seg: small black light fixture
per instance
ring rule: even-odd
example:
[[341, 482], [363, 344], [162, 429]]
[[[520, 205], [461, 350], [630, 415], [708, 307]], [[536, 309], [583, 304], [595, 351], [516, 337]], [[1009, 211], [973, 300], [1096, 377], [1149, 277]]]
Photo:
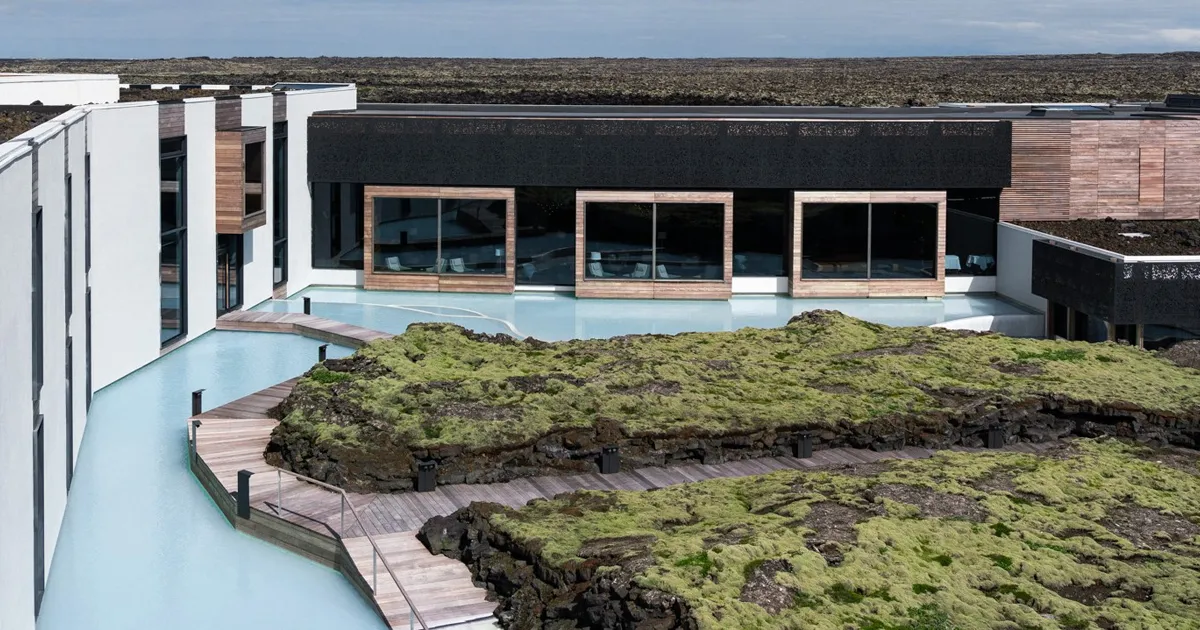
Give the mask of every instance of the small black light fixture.
[[323, 363], [327, 357], [327, 351], [329, 344], [327, 343], [319, 346], [318, 351], [318, 361]]
[[793, 446], [793, 457], [803, 459], [811, 458], [813, 451], [813, 442], [811, 432], [801, 432]]
[[202, 396], [204, 389], [199, 389], [192, 392], [191, 398], [192, 408], [192, 416], [200, 415], [202, 412]]
[[250, 479], [254, 472], [242, 469], [237, 472], [237, 491], [236, 495], [237, 515], [242, 518], [246, 519], [250, 519]]
[[432, 492], [436, 487], [436, 478], [437, 462], [432, 460], [424, 461], [418, 463], [418, 475], [416, 489], [417, 492]]
[[303, 313], [307, 315], [311, 315], [311, 297], [303, 297]]
[[600, 470], [601, 474], [617, 474], [620, 470], [620, 454], [618, 446], [611, 445], [602, 447], [601, 453]]
[[1000, 449], [1004, 446], [1006, 438], [1004, 428], [997, 426], [988, 428], [987, 440], [986, 445], [988, 449]]

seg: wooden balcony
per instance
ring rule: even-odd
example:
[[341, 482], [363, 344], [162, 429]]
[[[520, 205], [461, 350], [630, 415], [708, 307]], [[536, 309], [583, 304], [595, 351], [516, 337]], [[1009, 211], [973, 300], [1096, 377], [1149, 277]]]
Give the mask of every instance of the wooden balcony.
[[216, 233], [221, 234], [243, 234], [266, 224], [266, 209], [268, 204], [263, 182], [266, 176], [266, 135], [264, 127], [242, 127], [234, 129], [216, 131]]

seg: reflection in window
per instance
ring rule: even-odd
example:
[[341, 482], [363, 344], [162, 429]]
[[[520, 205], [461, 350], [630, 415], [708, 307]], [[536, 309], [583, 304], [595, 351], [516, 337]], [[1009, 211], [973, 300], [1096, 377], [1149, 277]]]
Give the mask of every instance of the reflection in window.
[[936, 278], [937, 236], [937, 204], [901, 203], [871, 203], [871, 258], [870, 279]]
[[724, 204], [711, 204], [657, 203], [655, 207], [656, 234], [655, 245], [654, 275], [656, 279], [723, 280], [724, 238]]
[[414, 199], [374, 198], [373, 262], [375, 270], [381, 272], [435, 273], [440, 272], [438, 252], [438, 199]]
[[539, 285], [574, 285], [575, 239], [575, 223], [576, 219], [575, 190], [571, 188], [519, 187], [516, 191], [516, 283]]
[[804, 279], [866, 279], [868, 275], [869, 204], [805, 203], [803, 207], [802, 242], [802, 269], [801, 274]]
[[585, 277], [598, 279], [605, 278], [625, 278], [647, 280], [652, 279], [653, 249], [653, 204], [641, 203], [587, 203], [585, 213], [585, 250], [587, 258], [585, 266]]
[[440, 238], [441, 244], [441, 258], [446, 261], [444, 273], [458, 273], [503, 275], [505, 271], [505, 247], [507, 202], [503, 200], [466, 200], [442, 199], [441, 204]]
[[420, 198], [375, 198], [374, 203], [374, 267], [376, 272], [393, 273], [417, 273], [505, 275], [507, 202], [503, 200], [468, 200]]
[[734, 192], [733, 213], [733, 276], [783, 277], [787, 275], [787, 260], [790, 255], [791, 235], [788, 224], [792, 201], [792, 193], [788, 190], [748, 190]]
[[946, 275], [971, 275], [994, 276], [996, 272], [996, 247], [999, 195], [996, 191], [948, 191], [946, 226]]
[[314, 268], [333, 269], [363, 269], [363, 240], [364, 228], [362, 207], [363, 191], [361, 184], [312, 183], [312, 264]]
[[241, 289], [243, 272], [242, 261], [243, 235], [238, 234], [218, 234], [216, 248], [216, 261], [217, 312], [218, 316], [242, 307], [242, 293]]
[[164, 345], [186, 334], [186, 277], [186, 146], [183, 138], [160, 141], [160, 342]]

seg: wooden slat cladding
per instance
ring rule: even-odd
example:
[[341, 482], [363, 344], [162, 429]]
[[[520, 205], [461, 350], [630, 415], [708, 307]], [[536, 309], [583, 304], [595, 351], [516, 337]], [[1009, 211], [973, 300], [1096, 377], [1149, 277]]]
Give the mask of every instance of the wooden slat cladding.
[[180, 137], [186, 135], [185, 120], [185, 104], [182, 102], [159, 103], [159, 139]]
[[274, 92], [272, 96], [273, 122], [285, 122], [287, 119], [287, 92], [279, 91], [281, 92]]
[[[1099, 173], [1097, 184], [1097, 206], [1094, 211], [1094, 216], [1112, 216], [1118, 218], [1137, 218], [1139, 201], [1141, 121], [1129, 121], [1115, 121], [1102, 124], [1098, 143]], [[1071, 217], [1085, 216], [1088, 209], [1071, 207]]]
[[1164, 218], [1177, 219], [1200, 219], [1200, 120], [1165, 121], [1164, 142]]
[[1000, 219], [1032, 219], [1065, 218], [1069, 215], [1070, 201], [1072, 132], [1071, 121], [1021, 121], [1012, 122], [1012, 186], [1002, 192], [1000, 204]]
[[[1111, 217], [1121, 219], [1200, 218], [1200, 120], [1056, 120], [1056, 121], [1014, 121], [1013, 158], [1013, 186], [1002, 193], [1001, 219], [1061, 220]], [[1068, 183], [1062, 188], [1058, 161], [1061, 148], [1056, 145], [1065, 124], [1070, 128]], [[1068, 201], [1065, 206], [1060, 202], [1064, 193]]]
[[[581, 298], [666, 299], [701, 299], [722, 300], [732, 298], [733, 253], [733, 192], [612, 190], [600, 191], [579, 190], [576, 194], [576, 220], [575, 297]], [[586, 205], [599, 202], [624, 203], [689, 203], [720, 204], [724, 205], [723, 222], [723, 241], [722, 280], [713, 281], [695, 280], [601, 280], [586, 278]]]
[[229, 97], [216, 97], [215, 125], [217, 130], [228, 130], [238, 128], [242, 126], [242, 104], [240, 96], [233, 96]]
[[216, 215], [216, 233], [221, 234], [242, 234], [242, 223], [244, 216], [245, 199], [244, 194], [244, 145], [241, 131], [216, 131], [215, 162], [215, 171], [216, 193], [215, 197]]
[[[515, 285], [516, 226], [515, 193], [514, 188], [416, 187], [392, 186], [364, 186], [364, 264], [363, 285], [365, 289], [445, 292], [513, 293]], [[374, 270], [374, 201], [375, 197], [503, 200], [506, 204], [505, 227], [505, 271], [504, 275], [409, 273], [379, 273]]]
[[[945, 289], [946, 193], [942, 191], [794, 191], [792, 223], [792, 267], [790, 296], [797, 298], [822, 297], [826, 298], [875, 297], [937, 297], [945, 295]], [[805, 203], [921, 203], [937, 204], [937, 211], [935, 277], [924, 279], [829, 280], [806, 280], [802, 277], [803, 261], [803, 207]]]

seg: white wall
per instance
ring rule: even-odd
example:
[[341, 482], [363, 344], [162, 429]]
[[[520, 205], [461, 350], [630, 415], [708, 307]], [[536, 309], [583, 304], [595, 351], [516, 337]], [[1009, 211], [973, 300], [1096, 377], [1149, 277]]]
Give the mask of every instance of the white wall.
[[1002, 222], [998, 224], [997, 239], [997, 262], [996, 293], [1042, 312], [1046, 310], [1046, 300], [1033, 294], [1031, 290], [1032, 270], [1032, 250], [1034, 238], [1040, 233]]
[[33, 628], [33, 583], [32, 524], [33, 520], [32, 443], [33, 419], [31, 353], [32, 322], [29, 296], [32, 290], [31, 263], [32, 158], [29, 154], [5, 165], [6, 145], [0, 145], [0, 234], [9, 235], [0, 251], [0, 628], [7, 630], [29, 630]]
[[38, 100], [45, 105], [76, 105], [114, 103], [119, 100], [119, 79], [117, 75], [13, 74], [0, 74], [0, 104], [13, 105], [28, 105]]
[[93, 309], [93, 387], [98, 390], [157, 358], [160, 353], [160, 289], [159, 256], [160, 247], [158, 105], [152, 102], [99, 108], [90, 113], [88, 128], [92, 159], [92, 234], [93, 252], [91, 278]]
[[289, 217], [288, 232], [289, 248], [288, 293], [293, 294], [310, 285], [362, 286], [362, 271], [350, 269], [342, 270], [312, 269], [311, 242], [312, 213], [311, 196], [308, 181], [307, 164], [308, 148], [307, 122], [312, 113], [319, 111], [348, 110], [357, 108], [357, 90], [353, 87], [311, 90], [296, 90], [287, 92], [287, 116], [289, 124]]
[[266, 127], [266, 141], [264, 147], [263, 176], [263, 202], [267, 217], [267, 223], [244, 235], [244, 286], [243, 307], [248, 308], [271, 298], [273, 290], [273, 215], [272, 211], [273, 167], [272, 143], [273, 115], [273, 97], [271, 93], [243, 95], [241, 102], [243, 126]]
[[87, 420], [87, 370], [86, 351], [87, 347], [86, 304], [87, 282], [85, 252], [86, 241], [85, 200], [86, 181], [85, 172], [85, 158], [87, 151], [87, 116], [82, 117], [68, 128], [68, 171], [72, 176], [72, 224], [73, 312], [69, 327], [73, 342], [73, 360], [72, 371], [74, 419], [71, 438], [73, 442], [71, 467], [73, 468], [78, 456]]
[[209, 97], [185, 100], [185, 125], [187, 157], [187, 299], [187, 338], [195, 338], [214, 328], [216, 319], [216, 288], [215, 145], [215, 101]]

